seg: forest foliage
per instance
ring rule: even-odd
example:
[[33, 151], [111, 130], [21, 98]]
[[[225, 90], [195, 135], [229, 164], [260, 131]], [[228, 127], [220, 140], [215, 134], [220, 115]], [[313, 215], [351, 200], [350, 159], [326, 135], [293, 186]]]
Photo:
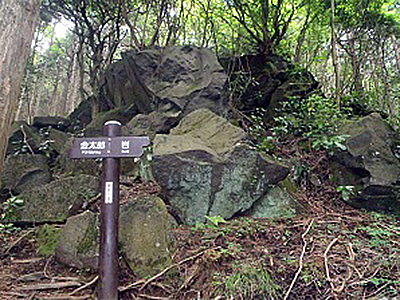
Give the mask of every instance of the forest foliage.
[[[399, 48], [400, 34], [400, 1], [396, 0], [250, 0], [120, 0], [116, 1], [68, 0], [42, 1], [40, 24], [37, 29], [31, 57], [28, 65], [19, 108], [18, 119], [28, 119], [41, 114], [67, 115], [82, 100], [96, 95], [100, 77], [106, 66], [119, 57], [120, 52], [133, 49], [140, 50], [157, 46], [180, 45], [190, 44], [210, 48], [220, 57], [237, 56], [253, 53], [277, 54], [294, 63], [296, 69], [306, 68], [316, 77], [326, 97], [336, 101], [338, 110], [343, 104], [350, 103], [365, 106], [384, 112], [396, 128], [400, 123], [398, 113], [400, 106], [400, 52]], [[66, 23], [69, 30], [67, 35], [60, 37], [56, 30], [60, 22]]]

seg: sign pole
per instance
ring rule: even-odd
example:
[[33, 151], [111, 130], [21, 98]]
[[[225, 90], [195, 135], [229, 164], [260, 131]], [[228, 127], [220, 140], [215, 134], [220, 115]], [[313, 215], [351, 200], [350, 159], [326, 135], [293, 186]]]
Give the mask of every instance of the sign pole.
[[[120, 165], [119, 158], [103, 158], [102, 173], [102, 197], [100, 219], [100, 242], [99, 265], [99, 281], [98, 300], [118, 300], [118, 241], [119, 197], [119, 181]], [[107, 121], [103, 127], [103, 133], [108, 139], [105, 143], [111, 143], [111, 138], [121, 135], [121, 124], [117, 121]]]
[[120, 136], [121, 132], [121, 123], [117, 121], [107, 121], [103, 127], [103, 131], [104, 137], [96, 137], [76, 138], [72, 147], [69, 152], [69, 158], [103, 158], [102, 170], [102, 196], [100, 218], [99, 278], [99, 283], [97, 295], [99, 300], [118, 300], [118, 243], [119, 199], [119, 181], [120, 165], [119, 158], [130, 157], [141, 157], [144, 151], [143, 147], [150, 145], [149, 137]]

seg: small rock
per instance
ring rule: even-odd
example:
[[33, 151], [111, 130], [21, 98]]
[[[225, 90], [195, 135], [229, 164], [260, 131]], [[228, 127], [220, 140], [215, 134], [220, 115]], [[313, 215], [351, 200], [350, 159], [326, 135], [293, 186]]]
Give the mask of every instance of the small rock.
[[84, 212], [84, 213], [68, 218], [67, 222], [60, 234], [60, 238], [56, 250], [56, 259], [61, 263], [81, 269], [85, 269], [98, 270], [99, 245], [99, 238], [100, 234], [99, 227], [99, 215], [89, 211]]

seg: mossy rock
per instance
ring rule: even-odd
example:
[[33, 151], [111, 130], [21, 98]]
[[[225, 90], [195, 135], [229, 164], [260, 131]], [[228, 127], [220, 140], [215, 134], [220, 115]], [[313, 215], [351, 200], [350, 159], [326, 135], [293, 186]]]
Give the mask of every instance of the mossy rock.
[[50, 256], [55, 254], [55, 251], [59, 240], [61, 229], [61, 228], [51, 225], [45, 224], [45, 225], [37, 230], [36, 235], [36, 239], [38, 243], [38, 247], [37, 251], [39, 255], [44, 256]]
[[99, 219], [98, 214], [88, 211], [83, 213], [69, 218], [64, 228], [62, 229], [56, 251], [56, 259], [61, 263], [81, 269], [86, 268], [84, 269], [98, 270], [99, 243], [99, 238], [100, 234], [99, 227]]
[[163, 201], [157, 197], [150, 197], [146, 198], [142, 198], [133, 202], [129, 202], [127, 206], [123, 207], [121, 211], [120, 222], [120, 246], [130, 268], [138, 275], [142, 277], [152, 276], [160, 271], [170, 263], [172, 252], [171, 250], [172, 246], [171, 236], [169, 232], [170, 226], [170, 217]]
[[83, 204], [85, 200], [88, 200], [99, 193], [100, 189], [99, 179], [97, 177], [86, 175], [80, 175], [75, 177], [71, 177], [55, 181], [50, 183], [23, 193], [19, 196], [24, 200], [24, 209], [21, 210], [19, 217], [21, 221], [30, 222], [57, 222], [64, 221], [70, 216], [76, 213]]

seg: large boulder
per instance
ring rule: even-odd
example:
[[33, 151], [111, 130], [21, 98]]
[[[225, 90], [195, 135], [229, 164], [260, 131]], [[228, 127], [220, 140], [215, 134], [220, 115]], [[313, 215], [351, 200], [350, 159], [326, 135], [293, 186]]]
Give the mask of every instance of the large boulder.
[[61, 232], [55, 254], [58, 261], [64, 264], [81, 269], [89, 269], [96, 270], [98, 269], [99, 247], [99, 237], [100, 233], [99, 226], [99, 218], [98, 214], [88, 211], [83, 213], [69, 218], [66, 223]]
[[14, 194], [18, 194], [43, 185], [51, 181], [51, 174], [47, 158], [43, 155], [20, 154], [15, 156], [8, 156], [5, 162], [4, 171], [2, 175], [1, 182], [2, 188], [7, 190]]
[[77, 213], [81, 208], [84, 203], [92, 198], [100, 192], [100, 185], [97, 177], [86, 175], [80, 175], [75, 177], [71, 177], [55, 181], [20, 194], [20, 196], [24, 201], [24, 209], [20, 211], [19, 220], [26, 222], [56, 222], [65, 221], [68, 217]]
[[122, 53], [122, 59], [108, 67], [102, 79], [99, 96], [101, 109], [106, 110], [134, 106], [140, 114], [148, 114], [154, 111], [166, 110], [167, 106], [169, 113], [186, 115], [190, 112], [200, 108], [207, 108], [217, 113], [223, 112], [226, 108], [226, 102], [223, 96], [223, 90], [227, 77], [214, 54], [209, 49], [192, 46], [174, 47], [150, 49], [139, 52], [133, 51]]
[[164, 203], [159, 197], [147, 197], [128, 202], [127, 205], [121, 208], [120, 224], [120, 242], [121, 250], [130, 268], [137, 274], [142, 277], [152, 276], [160, 271], [167, 266], [170, 261], [172, 253], [172, 242], [170, 232], [170, 216]]
[[356, 193], [348, 200], [351, 205], [375, 210], [393, 212], [400, 214], [400, 187], [399, 183], [400, 175], [400, 165], [398, 160], [392, 150], [394, 149], [393, 138], [394, 134], [392, 130], [388, 128], [381, 116], [377, 113], [373, 113], [356, 122], [349, 124], [342, 129], [340, 133], [349, 135], [346, 141], [347, 150], [338, 152], [331, 158], [331, 168], [333, 172], [333, 177], [338, 185], [345, 186], [353, 186]]
[[245, 143], [246, 135], [243, 130], [231, 124], [223, 118], [206, 109], [200, 109], [186, 116], [177, 127], [172, 130], [170, 135], [156, 135], [154, 142], [154, 155], [152, 167], [154, 177], [160, 185], [167, 200], [181, 215], [182, 221], [189, 224], [204, 220], [205, 216], [214, 216], [218, 215], [224, 218], [229, 218], [238, 213], [244, 212], [252, 207], [255, 202], [265, 195], [272, 185], [277, 184], [287, 176], [289, 172], [287, 168], [270, 159], [261, 156], [256, 150]]

